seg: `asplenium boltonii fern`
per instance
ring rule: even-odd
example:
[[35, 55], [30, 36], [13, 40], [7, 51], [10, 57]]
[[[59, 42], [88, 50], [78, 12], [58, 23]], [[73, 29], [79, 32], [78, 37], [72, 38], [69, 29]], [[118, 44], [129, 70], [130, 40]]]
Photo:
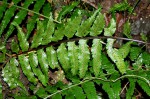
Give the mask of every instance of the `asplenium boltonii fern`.
[[[36, 86], [40, 82], [44, 87], [48, 88], [50, 75], [49, 74], [49, 70], [63, 70], [66, 77], [71, 75], [71, 81], [73, 81], [74, 77], [78, 77], [79, 82], [75, 85], [69, 86], [62, 88], [58, 88], [62, 91], [55, 90], [49, 91], [46, 89], [43, 90], [46, 91], [45, 96], [41, 96], [42, 98], [47, 96], [49, 94], [53, 94], [50, 96], [59, 98], [72, 96], [72, 98], [81, 98], [79, 95], [83, 96], [82, 98], [85, 99], [86, 97], [95, 99], [98, 97], [96, 93], [95, 83], [102, 85], [102, 89], [107, 93], [109, 98], [119, 98], [120, 93], [122, 88], [121, 83], [121, 79], [128, 77], [139, 78], [137, 79], [129, 79], [129, 82], [131, 82], [131, 85], [135, 85], [136, 80], [149, 96], [149, 77], [146, 72], [145, 74], [141, 76], [132, 71], [128, 69], [129, 64], [125, 61], [129, 53], [133, 54], [130, 49], [132, 42], [128, 42], [118, 49], [112, 47], [116, 39], [107, 38], [107, 44], [102, 46], [103, 40], [98, 39], [98, 36], [103, 33], [102, 31], [104, 30], [104, 36], [111, 36], [115, 33], [116, 27], [116, 21], [112, 18], [108, 27], [105, 27], [105, 23], [104, 16], [98, 8], [89, 18], [84, 21], [82, 19], [82, 14], [80, 14], [71, 19], [71, 18], [65, 22], [59, 23], [61, 24], [54, 23], [53, 18], [51, 12], [50, 14], [48, 22], [37, 20], [37, 14], [33, 20], [29, 20], [29, 23], [27, 24], [28, 32], [26, 35], [19, 26], [20, 23], [15, 21], [12, 23], [12, 27], [16, 27], [18, 31], [17, 36], [19, 44], [14, 41], [13, 40], [11, 50], [17, 54], [13, 55], [7, 63], [2, 71], [3, 77], [5, 82], [9, 85], [11, 89], [18, 87], [18, 86], [25, 90], [26, 90], [19, 78], [19, 67], [21, 68], [24, 74], [30, 82], [32, 84]], [[30, 42], [27, 40], [31, 32], [34, 27], [35, 22], [37, 22], [37, 32], [33, 36]], [[133, 87], [129, 87], [129, 91], [127, 93], [127, 97], [133, 96]], [[92, 40], [87, 39], [85, 36], [90, 36], [96, 36], [97, 38]], [[147, 64], [146, 66], [150, 66], [145, 62], [146, 63], [136, 64], [140, 61], [138, 57], [135, 66], [140, 65], [142, 68], [142, 64]], [[37, 12], [39, 11], [36, 7], [36, 5], [40, 5], [39, 10], [44, 2], [44, 0], [41, 5], [37, 1], [35, 4], [35, 8]], [[59, 76], [63, 73], [57, 74], [60, 75], [56, 78], [62, 81], [65, 79], [64, 76]], [[100, 81], [91, 81], [99, 78]], [[79, 39], [70, 39], [75, 37], [75, 35]], [[101, 51], [106, 49], [106, 53]], [[68, 39], [64, 41], [65, 37]], [[111, 77], [107, 77], [108, 74]], [[91, 76], [95, 77], [97, 78], [92, 78]], [[143, 74], [144, 71], [141, 70]], [[83, 81], [79, 80], [83, 79]], [[47, 23], [47, 25], [44, 24]]]

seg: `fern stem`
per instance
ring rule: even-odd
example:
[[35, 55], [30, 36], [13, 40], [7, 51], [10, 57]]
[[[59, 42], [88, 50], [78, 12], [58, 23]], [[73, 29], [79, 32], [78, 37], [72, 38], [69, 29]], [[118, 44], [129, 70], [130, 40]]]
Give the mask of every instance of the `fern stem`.
[[[47, 96], [47, 97], [43, 98], [46, 99], [49, 98], [59, 93], [60, 93], [71, 88], [85, 83], [91, 81], [91, 80], [101, 80], [105, 82], [115, 82], [119, 80], [127, 77], [128, 78], [128, 77], [131, 77], [131, 78], [138, 78], [144, 80], [150, 86], [150, 81], [143, 77], [140, 76], [137, 76], [137, 75], [125, 75], [118, 78], [114, 80], [106, 80], [102, 78], [98, 78], [98, 77], [90, 77], [90, 78], [86, 78], [84, 80], [77, 84], [74, 84], [74, 85], [68, 87], [58, 91], [52, 94]], [[106, 76], [106, 75], [103, 75], [103, 76]], [[108, 75], [108, 74], [107, 74]]]
[[[17, 54], [13, 54], [12, 57], [17, 57], [18, 55], [30, 53], [30, 52], [35, 51], [39, 49], [49, 47], [47, 46], [52, 46], [59, 45], [59, 44], [68, 42], [79, 41], [81, 39], [89, 40], [92, 39], [108, 39], [106, 38], [116, 39], [128, 41], [131, 41], [144, 44], [146, 45], [150, 45], [150, 43], [139, 40], [132, 39], [120, 37], [116, 37], [106, 36], [93, 36], [95, 37], [90, 37], [76, 38], [71, 39], [67, 40], [61, 40], [57, 42], [52, 42], [46, 45], [42, 45], [37, 48], [30, 49], [27, 51]], [[107, 43], [101, 42], [102, 44], [106, 44]]]
[[[12, 5], [13, 6], [17, 8], [19, 8], [27, 11], [38, 15], [43, 17], [47, 19], [49, 19], [49, 17], [39, 13], [26, 8], [20, 7], [22, 6]], [[55, 22], [60, 24], [62, 22], [60, 22], [56, 20], [52, 20]], [[10, 5], [10, 3], [6, 3], [5, 1], [6, 4]], [[0, 2], [4, 2], [3, 1], [0, 1]]]

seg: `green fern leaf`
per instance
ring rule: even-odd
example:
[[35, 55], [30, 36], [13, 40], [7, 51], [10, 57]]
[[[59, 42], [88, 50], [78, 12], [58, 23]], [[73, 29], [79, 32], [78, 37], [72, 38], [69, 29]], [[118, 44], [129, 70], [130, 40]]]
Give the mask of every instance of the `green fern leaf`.
[[133, 62], [134, 61], [137, 59], [141, 52], [142, 51], [141, 48], [137, 47], [131, 47], [130, 52], [130, 58]]
[[80, 78], [83, 78], [85, 76], [86, 72], [88, 69], [88, 65], [90, 58], [90, 54], [89, 49], [87, 44], [87, 40], [79, 40], [79, 53], [78, 57], [79, 61], [79, 74]]
[[[17, 22], [15, 23], [19, 24], [23, 21], [27, 14], [27, 11], [23, 9], [22, 10], [18, 10], [20, 11], [16, 14], [14, 19], [13, 22]], [[9, 29], [6, 34], [5, 37], [5, 39], [9, 39], [8, 38], [12, 33], [14, 29], [15, 29], [13, 25], [10, 25]], [[29, 6], [34, 0], [26, 0], [23, 5], [23, 8], [27, 9]]]
[[[32, 16], [31, 19], [28, 20], [27, 28], [27, 32], [28, 31], [26, 36], [27, 38], [28, 39], [32, 31], [35, 27], [36, 20], [38, 17], [38, 15], [36, 14]], [[34, 7], [32, 11], [36, 12], [37, 14], [39, 12], [43, 5], [45, 1], [46, 0], [39, 0], [35, 1], [36, 3], [34, 5]]]
[[44, 27], [42, 22], [38, 20], [37, 23], [38, 24], [37, 27], [37, 31], [33, 38], [31, 48], [37, 48], [38, 46], [42, 44], [43, 35], [45, 34], [44, 31]]
[[[115, 82], [110, 83], [111, 85], [111, 89], [112, 87], [115, 97], [115, 99], [120, 99], [120, 93], [122, 88], [121, 87], [121, 80], [119, 80], [114, 83]], [[115, 79], [119, 78], [120, 76], [121, 75], [117, 72], [116, 72], [112, 75], [111, 75], [110, 79], [114, 80]]]
[[7, 83], [11, 89], [15, 88], [19, 86], [25, 90], [25, 88], [21, 82], [20, 83], [19, 77], [20, 73], [18, 68], [18, 64], [19, 64], [17, 60], [14, 58], [13, 58], [9, 61], [11, 62], [8, 62], [2, 71], [2, 76], [5, 78], [3, 78], [6, 83], [7, 81]]
[[60, 67], [59, 66], [58, 59], [57, 58], [57, 54], [55, 50], [54, 50], [52, 46], [47, 48], [46, 49], [47, 59], [50, 67], [53, 69]]
[[101, 64], [102, 56], [101, 55], [102, 45], [99, 39], [94, 39], [93, 42], [92, 48], [91, 49], [93, 61], [92, 59], [93, 63], [93, 66], [92, 64], [93, 68], [93, 69], [95, 76], [98, 76], [101, 69], [102, 64], [101, 66], [102, 62]]
[[[11, 6], [5, 13], [5, 14], [2, 20], [0, 28], [1, 28], [0, 31], [0, 37], [6, 27], [10, 21], [11, 19], [14, 15], [16, 8], [17, 7]], [[20, 0], [13, 0], [14, 4], [16, 4], [20, 2]]]
[[58, 47], [57, 52], [58, 57], [60, 64], [61, 62], [62, 68], [66, 71], [68, 71], [70, 67], [69, 61], [68, 54], [66, 47], [64, 43], [63, 43]]
[[35, 78], [30, 66], [28, 58], [23, 54], [21, 55], [19, 55], [18, 59], [19, 57], [19, 62], [23, 71], [23, 72], [27, 77], [29, 81], [35, 84], [37, 84], [37, 79]]
[[96, 36], [100, 34], [101, 34], [102, 30], [103, 31], [105, 24], [104, 15], [99, 12], [99, 13], [94, 22], [93, 25], [90, 30], [90, 35], [92, 36]]
[[[3, 0], [1, 5], [0, 8], [0, 14], [1, 12], [0, 17], [0, 21], [3, 16], [3, 12], [4, 13], [7, 7], [7, 0]], [[0, 36], [1, 36], [1, 35], [0, 34]]]
[[118, 51], [122, 54], [122, 58], [126, 58], [129, 53], [132, 42], [128, 42], [122, 46]]
[[102, 53], [102, 68], [101, 66], [102, 69], [107, 71], [108, 74], [113, 73], [116, 71], [115, 68], [114, 64], [113, 64], [108, 60], [107, 56]]
[[72, 88], [71, 87], [70, 91], [73, 95], [75, 99], [86, 99], [85, 95], [82, 88], [78, 86], [76, 86]]
[[68, 25], [65, 25], [65, 28], [63, 32], [65, 36], [69, 37], [67, 38], [72, 38], [75, 33], [79, 27], [81, 20], [81, 16], [79, 16], [71, 20], [66, 24]]
[[113, 13], [117, 11], [126, 11], [126, 10], [130, 12], [128, 13], [131, 13], [133, 8], [126, 2], [121, 2], [123, 3], [117, 3], [114, 5], [113, 6], [110, 10], [111, 13]]
[[116, 49], [111, 48], [113, 47], [113, 44], [115, 40], [113, 39], [107, 39], [107, 43], [106, 47], [108, 56], [110, 57], [113, 62], [114, 62], [121, 73], [124, 74], [126, 71], [126, 66], [123, 58], [121, 53]]
[[53, 96], [52, 95], [51, 99], [62, 99], [62, 98], [61, 94], [57, 94]]
[[150, 83], [149, 85], [145, 82], [142, 80], [137, 80], [137, 82], [140, 86], [145, 92], [149, 97], [150, 95]]
[[97, 11], [95, 11], [93, 15], [81, 24], [77, 31], [76, 36], [80, 37], [84, 37], [84, 36], [88, 35], [88, 34], [90, 31], [91, 26], [93, 22], [94, 21], [97, 14], [100, 10], [99, 8]]
[[38, 64], [38, 60], [37, 56], [34, 52], [30, 52], [32, 53], [29, 53], [29, 59], [30, 65], [34, 74], [35, 74], [42, 83], [45, 87], [47, 85], [47, 81], [45, 77], [39, 68], [37, 68]]
[[76, 75], [78, 72], [79, 67], [78, 64], [79, 66], [78, 59], [78, 48], [75, 44], [75, 42], [69, 42], [67, 43], [68, 49], [68, 55], [71, 66], [69, 67], [71, 67], [71, 71], [73, 75]]
[[52, 39], [52, 41], [55, 41], [56, 42], [63, 39], [64, 35], [65, 34], [61, 31], [63, 31], [65, 27], [65, 24], [59, 24], [58, 28], [59, 29], [55, 30], [54, 35]]
[[102, 87], [104, 91], [108, 94], [109, 99], [115, 99], [115, 95], [113, 89], [111, 87], [109, 82], [103, 82], [102, 85], [103, 83]]
[[47, 56], [43, 49], [41, 49], [37, 51], [37, 55], [40, 66], [42, 71], [46, 78], [46, 82], [48, 82], [48, 67]]
[[45, 32], [43, 36], [42, 45], [45, 45], [51, 42], [52, 36], [53, 32], [54, 34], [55, 25], [53, 21], [52, 14], [51, 14], [48, 22], [47, 25]]
[[123, 25], [123, 34], [129, 38], [132, 38], [131, 33], [131, 26], [129, 20]]
[[62, 8], [62, 12], [61, 10], [57, 19], [58, 21], [62, 21], [61, 20], [65, 14], [66, 15], [69, 11], [70, 12], [80, 3], [78, 2], [72, 2], [72, 4], [64, 7]]
[[22, 30], [16, 22], [15, 22], [12, 24], [16, 26], [18, 30], [18, 34], [17, 34], [19, 42], [19, 44], [23, 52], [28, 50], [29, 46], [29, 44], [25, 36], [25, 35]]
[[114, 19], [112, 18], [108, 27], [106, 28], [104, 28], [104, 36], [111, 36], [115, 33], [116, 29], [116, 23]]
[[136, 80], [135, 79], [131, 79], [129, 78], [130, 85], [128, 89], [127, 88], [126, 99], [131, 99], [131, 98], [133, 95], [135, 87], [135, 84]]
[[19, 48], [18, 43], [14, 41], [14, 38], [11, 43], [11, 48], [12, 52], [18, 53], [20, 49]]
[[87, 82], [83, 84], [82, 83], [82, 87], [87, 96], [87, 99], [98, 99], [98, 96], [97, 95], [95, 86], [93, 82]]

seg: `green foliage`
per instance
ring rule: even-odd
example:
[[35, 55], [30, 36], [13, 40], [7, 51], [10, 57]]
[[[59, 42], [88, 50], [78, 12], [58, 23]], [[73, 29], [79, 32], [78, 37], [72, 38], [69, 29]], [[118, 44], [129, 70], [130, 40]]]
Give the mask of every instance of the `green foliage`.
[[121, 2], [123, 3], [118, 3], [114, 5], [113, 6], [110, 10], [111, 13], [113, 13], [117, 11], [129, 11], [127, 12], [132, 13], [132, 9], [134, 9], [126, 2]]
[[[113, 47], [115, 39], [108, 37], [113, 37], [116, 30], [116, 23], [114, 18], [110, 19], [110, 24], [106, 27], [105, 26], [104, 14], [100, 13], [100, 8], [95, 11], [89, 12], [87, 17], [83, 12], [77, 8], [79, 3], [80, 2], [73, 2], [69, 5], [63, 7], [58, 16], [57, 20], [62, 22], [60, 23], [54, 20], [55, 18], [53, 17], [52, 6], [45, 0], [40, 1], [40, 0], [35, 1], [31, 0], [24, 1], [22, 7], [16, 5], [19, 3], [23, 3], [19, 0], [12, 0], [14, 4], [8, 8], [7, 7], [6, 1], [3, 1], [2, 7], [0, 7], [0, 12], [3, 16], [0, 15], [0, 19], [2, 19], [1, 25], [0, 36], [5, 35], [4, 37], [5, 41], [0, 41], [0, 62], [3, 63], [2, 74], [3, 79], [8, 85], [12, 89], [19, 87], [25, 91], [26, 91], [26, 87], [30, 87], [29, 91], [33, 91], [34, 96], [28, 96], [20, 91], [21, 98], [38, 98], [67, 99], [97, 99], [98, 97], [102, 97], [98, 94], [102, 91], [95, 87], [99, 86], [106, 94], [110, 99], [120, 99], [120, 95], [123, 88], [122, 84], [125, 78], [129, 81], [129, 86], [127, 89], [126, 98], [128, 99], [132, 97], [137, 83], [148, 96], [150, 96], [150, 86], [149, 82], [150, 78], [150, 54], [146, 52], [135, 44], [132, 46], [133, 42], [131, 41], [125, 43], [118, 49]], [[131, 7], [126, 3], [116, 4], [109, 12], [115, 13], [115, 11], [122, 11], [126, 10], [131, 11]], [[131, 38], [130, 34], [130, 24], [128, 21], [124, 26], [124, 34], [129, 38]], [[29, 82], [28, 86], [24, 85], [20, 78], [20, 73], [23, 73]], [[7, 39], [9, 39], [10, 35], [17, 35], [17, 39], [15, 38], [10, 38], [11, 42], [10, 44], [11, 46], [9, 51], [6, 44]], [[20, 27], [22, 22], [28, 14], [29, 19], [26, 22], [25, 26]], [[82, 12], [82, 13], [75, 14], [71, 15], [74, 10]], [[106, 40], [100, 39], [98, 35], [106, 36]], [[32, 10], [27, 9], [30, 5], [34, 6]], [[12, 34], [16, 27], [19, 32]], [[4, 32], [7, 27], [11, 27], [6, 32], [5, 34]], [[19, 95], [14, 95], [14, 98], [20, 98]], [[38, 19], [42, 15], [43, 20]], [[29, 16], [28, 13], [34, 14], [29, 17]], [[69, 18], [66, 16], [69, 12]], [[84, 15], [88, 18], [84, 19]], [[19, 7], [18, 11], [15, 10]], [[39, 14], [40, 11], [43, 14]], [[34, 34], [31, 34], [33, 30]], [[104, 95], [102, 92], [102, 96]]]
[[80, 2], [75, 2], [77, 1], [73, 2], [71, 3], [73, 4], [66, 6], [65, 5], [62, 9], [62, 11], [60, 11], [60, 12], [57, 19], [58, 21], [62, 21], [61, 20], [65, 15], [73, 10], [79, 3]]

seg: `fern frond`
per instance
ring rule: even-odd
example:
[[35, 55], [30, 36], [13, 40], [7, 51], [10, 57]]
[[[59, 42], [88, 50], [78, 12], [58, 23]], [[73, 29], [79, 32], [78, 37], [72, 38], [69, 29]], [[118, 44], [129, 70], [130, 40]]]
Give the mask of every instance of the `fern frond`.
[[140, 86], [145, 92], [149, 97], [150, 95], [150, 86], [145, 82], [141, 80], [137, 80], [137, 82]]
[[126, 99], [131, 99], [131, 98], [133, 95], [135, 87], [135, 84], [136, 80], [134, 79], [130, 79], [129, 77], [129, 81], [130, 85], [128, 89], [127, 88]]
[[103, 83], [102, 87], [103, 89], [107, 94], [109, 98], [110, 99], [115, 99], [115, 95], [113, 89], [111, 87], [109, 82], [103, 82], [102, 85]]
[[57, 42], [58, 41], [63, 39], [64, 35], [65, 34], [61, 31], [63, 31], [65, 27], [65, 24], [59, 24], [58, 28], [59, 29], [55, 30], [52, 40], [53, 41]]
[[95, 11], [93, 15], [85, 21], [83, 22], [82, 23], [78, 29], [76, 35], [76, 36], [80, 37], [84, 37], [84, 36], [88, 35], [89, 31], [90, 33], [90, 28], [93, 22], [94, 21], [97, 14], [100, 10], [99, 8], [97, 11]]
[[29, 81], [35, 84], [37, 84], [37, 80], [34, 75], [32, 71], [29, 63], [29, 59], [23, 54], [18, 56], [19, 60], [19, 62], [23, 71], [23, 72], [27, 77]]
[[57, 53], [52, 46], [47, 48], [46, 49], [47, 59], [50, 67], [53, 69], [60, 67], [58, 61], [57, 57]]
[[103, 30], [105, 25], [104, 15], [99, 12], [99, 13], [96, 18], [90, 30], [90, 35], [92, 36], [96, 36], [102, 33]]
[[[116, 81], [114, 84], [114, 82], [110, 83], [111, 87], [113, 90], [115, 97], [115, 99], [120, 99], [120, 93], [122, 88], [121, 87], [121, 80]], [[113, 79], [111, 80], [119, 78], [120, 76], [121, 75], [117, 72], [115, 72], [114, 75], [111, 75], [110, 79]]]
[[[82, 99], [86, 99], [86, 96], [83, 91], [82, 87], [76, 86], [72, 88], [67, 91], [65, 99]], [[71, 97], [72, 95], [72, 98]]]
[[72, 38], [75, 33], [79, 27], [81, 20], [81, 16], [79, 16], [73, 19], [68, 22], [67, 21], [67, 25], [65, 25], [65, 28], [63, 32], [65, 36], [69, 37], [67, 38]]
[[84, 91], [87, 96], [87, 99], [97, 99], [99, 97], [97, 95], [95, 86], [93, 82], [87, 82], [83, 84], [82, 83], [82, 87]]
[[33, 52], [29, 53], [29, 62], [33, 72], [38, 78], [42, 83], [45, 87], [47, 85], [47, 81], [45, 75], [43, 75], [43, 74], [39, 68], [37, 68], [38, 66], [38, 59], [37, 55]]
[[114, 19], [112, 18], [110, 21], [110, 23], [108, 27], [106, 28], [104, 28], [104, 32], [105, 30], [104, 35], [105, 36], [111, 36], [115, 33], [116, 29], [116, 23]]
[[[16, 14], [14, 19], [13, 22], [17, 22], [15, 23], [19, 24], [23, 21], [27, 14], [27, 11], [23, 9], [20, 9], [22, 10], [18, 10], [20, 11]], [[9, 29], [5, 35], [5, 36], [6, 41], [8, 38], [12, 33], [14, 29], [15, 29], [13, 25], [10, 25]], [[23, 5], [22, 7], [24, 8], [28, 8], [30, 5], [34, 0], [26, 0]]]
[[120, 72], [123, 74], [126, 72], [126, 66], [124, 60], [124, 58], [123, 58], [121, 53], [116, 49], [111, 48], [113, 47], [113, 44], [115, 40], [113, 39], [107, 39], [107, 46], [106, 44], [107, 53], [111, 59], [116, 65]]
[[52, 15], [51, 13], [48, 21], [47, 26], [45, 30], [45, 32], [43, 36], [42, 45], [45, 45], [51, 42], [52, 38], [52, 34], [54, 33], [55, 25], [53, 21]]
[[105, 56], [103, 52], [102, 55], [102, 68], [101, 66], [102, 70], [106, 70], [108, 74], [113, 73], [116, 71], [115, 68], [114, 64], [109, 61], [106, 55]]
[[76, 1], [75, 1], [73, 2], [72, 3], [72, 4], [64, 7], [63, 6], [62, 11], [60, 11], [59, 15], [57, 19], [57, 20], [61, 22], [61, 20], [65, 14], [66, 15], [69, 11], [70, 12], [80, 3]]
[[60, 64], [61, 62], [62, 68], [66, 71], [68, 71], [70, 67], [69, 59], [68, 56], [68, 52], [64, 43], [63, 43], [58, 47], [57, 52], [58, 57]]
[[[32, 16], [31, 19], [28, 20], [27, 29], [27, 36], [26, 34], [27, 39], [28, 39], [31, 33], [35, 26], [36, 20], [38, 17], [38, 15], [36, 14]], [[37, 12], [39, 12], [43, 5], [45, 1], [46, 0], [39, 0], [35, 1], [36, 3], [34, 5], [34, 7], [32, 11]]]
[[43, 23], [42, 22], [38, 20], [37, 23], [38, 24], [37, 27], [37, 32], [34, 36], [32, 42], [31, 48], [36, 48], [40, 45], [42, 44], [43, 35], [45, 34], [44, 29]]
[[40, 66], [42, 71], [45, 76], [47, 81], [48, 81], [48, 67], [47, 56], [43, 49], [41, 49], [37, 51], [37, 55]]
[[20, 49], [19, 50], [19, 46], [18, 43], [14, 41], [14, 38], [11, 43], [11, 48], [12, 52], [18, 53]]
[[25, 36], [25, 35], [22, 30], [16, 22], [15, 22], [12, 24], [16, 26], [18, 30], [18, 34], [17, 34], [19, 42], [19, 44], [23, 52], [28, 50], [29, 46], [29, 44]]
[[122, 54], [122, 58], [126, 58], [129, 53], [132, 42], [128, 42], [122, 46], [118, 51]]
[[11, 89], [15, 88], [19, 86], [25, 90], [25, 88], [21, 81], [19, 79], [20, 72], [19, 71], [18, 65], [19, 65], [18, 61], [14, 58], [12, 58], [6, 65], [5, 67], [2, 71], [2, 76], [5, 78], [3, 78], [6, 83], [7, 81], [7, 83]]
[[78, 48], [75, 44], [75, 42], [69, 42], [67, 43], [68, 49], [68, 55], [71, 66], [69, 67], [71, 67], [71, 71], [73, 75], [76, 75], [78, 72], [79, 67], [78, 58]]
[[79, 40], [79, 52], [78, 56], [79, 62], [79, 74], [80, 78], [83, 78], [85, 76], [86, 72], [88, 69], [88, 65], [90, 58], [90, 54], [89, 49], [87, 44], [87, 40]]
[[101, 69], [102, 63], [101, 64], [102, 60], [101, 52], [102, 48], [102, 45], [99, 39], [94, 39], [93, 42], [92, 49], [91, 47], [92, 56], [93, 60], [92, 58], [93, 65], [92, 63], [93, 69], [95, 76], [98, 76], [100, 71], [103, 69]]
[[[8, 9], [7, 9], [3, 18], [2, 21], [0, 28], [1, 28], [0, 31], [0, 37], [6, 27], [10, 21], [11, 19], [14, 15], [16, 8], [17, 7], [12, 6]], [[20, 1], [21, 0], [13, 0], [14, 4], [18, 4]]]

